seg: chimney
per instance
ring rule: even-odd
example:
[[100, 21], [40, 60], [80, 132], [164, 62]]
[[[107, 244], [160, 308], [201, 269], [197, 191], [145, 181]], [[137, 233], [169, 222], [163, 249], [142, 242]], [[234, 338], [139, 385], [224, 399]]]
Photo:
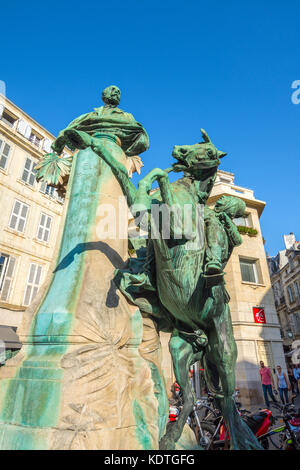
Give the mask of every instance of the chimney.
[[292, 231], [289, 235], [285, 235], [283, 236], [284, 240], [285, 246], [287, 250], [293, 247], [293, 246], [296, 241], [295, 236], [293, 232]]

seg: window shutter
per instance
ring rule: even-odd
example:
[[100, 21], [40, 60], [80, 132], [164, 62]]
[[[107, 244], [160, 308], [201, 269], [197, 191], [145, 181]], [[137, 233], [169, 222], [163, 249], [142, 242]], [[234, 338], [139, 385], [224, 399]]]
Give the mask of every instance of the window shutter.
[[43, 144], [43, 150], [47, 152], [48, 153], [52, 152], [51, 151], [51, 141], [49, 139], [45, 138]]
[[3, 114], [4, 109], [4, 105], [2, 104], [0, 104], [0, 120]]
[[[11, 147], [9, 144], [5, 143], [3, 148], [2, 153], [0, 160], [0, 168], [5, 169], [7, 165], [8, 160], [11, 148]], [[1, 149], [1, 145], [2, 141], [0, 141], [0, 151]]]
[[38, 239], [47, 243], [49, 241], [52, 218], [52, 217], [47, 215], [47, 214], [42, 213], [41, 216], [38, 229], [37, 237]]
[[25, 136], [28, 140], [31, 134], [32, 129], [31, 126], [27, 125], [27, 126], [24, 133], [24, 138]]
[[26, 204], [19, 202], [21, 201], [16, 200], [13, 208], [9, 224], [9, 227], [20, 232], [23, 232], [24, 230], [28, 212], [28, 207]]
[[31, 263], [26, 287], [24, 297], [24, 305], [29, 305], [33, 300], [38, 290], [41, 278], [42, 268], [42, 266], [32, 263]]
[[5, 301], [7, 300], [10, 293], [12, 281], [15, 269], [16, 258], [14, 257], [9, 257], [9, 260], [7, 269], [3, 285], [1, 297], [1, 300]]
[[17, 130], [18, 132], [24, 136], [25, 134], [26, 129], [27, 125], [25, 121], [21, 119], [18, 121]]
[[5, 143], [2, 154], [7, 157], [9, 156], [9, 153], [11, 148], [9, 144]]
[[20, 202], [16, 201], [13, 208], [11, 219], [9, 225], [10, 228], [14, 229], [16, 228], [16, 224], [18, 219], [18, 216], [20, 208]]
[[35, 281], [35, 284], [38, 286], [40, 284], [41, 276], [42, 268], [41, 266], [37, 266]]
[[40, 187], [40, 192], [45, 193], [47, 184], [45, 181], [42, 181]]
[[34, 187], [35, 181], [36, 170], [34, 169], [36, 162], [27, 157], [25, 163], [24, 168], [21, 179], [26, 183]]
[[32, 170], [31, 174], [30, 174], [28, 183], [32, 186], [34, 186], [35, 180], [35, 172], [36, 171]]
[[24, 299], [24, 305], [29, 305], [31, 296], [32, 286], [30, 285], [29, 284], [26, 288]]

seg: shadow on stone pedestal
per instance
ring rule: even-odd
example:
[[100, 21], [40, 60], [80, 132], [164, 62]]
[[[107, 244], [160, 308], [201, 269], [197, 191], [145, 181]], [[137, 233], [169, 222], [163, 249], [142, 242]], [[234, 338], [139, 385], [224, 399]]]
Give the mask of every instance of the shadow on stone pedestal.
[[[100, 239], [97, 227], [103, 215], [100, 206], [109, 205], [115, 210], [118, 220], [118, 206], [122, 191], [108, 166], [89, 148], [78, 153], [74, 161], [67, 194], [69, 200], [61, 242], [56, 261], [38, 297], [24, 315], [24, 319], [18, 334], [23, 344], [23, 349], [0, 370], [0, 449], [158, 449], [159, 437], [163, 433], [168, 413], [167, 403], [163, 395], [165, 388], [160, 366], [160, 342], [155, 330], [149, 326], [145, 337], [142, 317], [139, 310], [128, 302], [116, 289], [112, 281], [115, 268], [122, 266], [127, 258], [127, 239]], [[126, 158], [121, 148], [112, 139], [102, 140], [116, 159], [126, 164]]]

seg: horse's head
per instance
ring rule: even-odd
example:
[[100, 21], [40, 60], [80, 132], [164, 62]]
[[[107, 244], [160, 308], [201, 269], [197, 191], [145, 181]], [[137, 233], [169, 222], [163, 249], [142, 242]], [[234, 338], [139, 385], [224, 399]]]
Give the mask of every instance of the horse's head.
[[197, 178], [197, 174], [203, 170], [215, 167], [217, 168], [220, 163], [220, 158], [224, 157], [226, 153], [220, 151], [214, 146], [206, 132], [202, 128], [201, 130], [203, 142], [192, 145], [174, 146], [172, 156], [178, 161], [172, 165], [175, 172], [183, 171]]

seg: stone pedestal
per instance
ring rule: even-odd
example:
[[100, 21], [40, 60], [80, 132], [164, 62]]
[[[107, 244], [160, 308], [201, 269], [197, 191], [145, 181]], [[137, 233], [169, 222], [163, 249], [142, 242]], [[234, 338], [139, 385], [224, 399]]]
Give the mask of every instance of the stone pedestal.
[[[18, 332], [23, 345], [21, 352], [0, 369], [0, 449], [157, 449], [160, 436], [164, 430], [167, 414], [167, 401], [161, 398], [165, 394], [164, 382], [160, 367], [160, 343], [153, 324], [149, 319], [143, 319], [138, 308], [132, 305], [116, 289], [112, 280], [115, 268], [122, 267], [127, 257], [127, 240], [118, 238], [118, 225], [115, 239], [99, 239], [99, 224], [103, 217], [103, 204], [109, 204], [119, 224], [119, 198], [123, 196], [121, 189], [110, 169], [89, 147], [75, 156], [68, 190], [69, 201], [61, 243], [54, 269], [34, 303], [24, 314], [24, 320]], [[103, 141], [113, 156], [126, 165], [125, 155], [114, 139], [106, 137]]]

